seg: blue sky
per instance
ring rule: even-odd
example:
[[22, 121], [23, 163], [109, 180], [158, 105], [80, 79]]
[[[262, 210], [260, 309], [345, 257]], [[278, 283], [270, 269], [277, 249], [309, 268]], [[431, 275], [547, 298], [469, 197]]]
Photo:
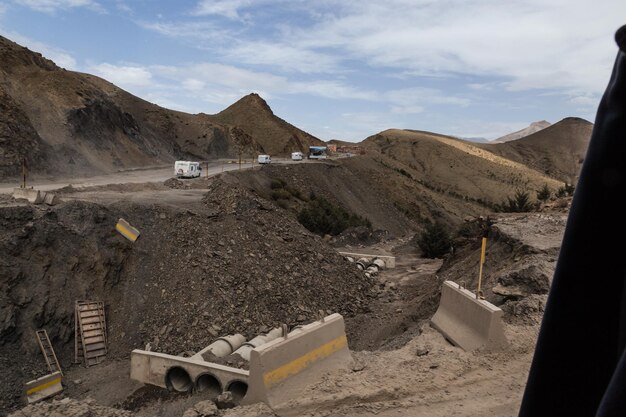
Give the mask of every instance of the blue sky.
[[626, 0], [395, 0], [197, 0], [193, 1], [127, 0], [0, 0], [0, 34], [39, 52], [68, 69], [96, 74], [143, 98], [163, 106], [192, 113], [216, 113], [252, 91], [267, 99], [275, 114], [322, 139], [361, 140], [386, 128], [410, 128], [466, 137], [484, 137], [492, 139], [543, 119], [554, 122], [570, 115], [593, 120], [598, 101], [606, 85], [617, 50], [612, 36], [617, 28], [626, 22]]

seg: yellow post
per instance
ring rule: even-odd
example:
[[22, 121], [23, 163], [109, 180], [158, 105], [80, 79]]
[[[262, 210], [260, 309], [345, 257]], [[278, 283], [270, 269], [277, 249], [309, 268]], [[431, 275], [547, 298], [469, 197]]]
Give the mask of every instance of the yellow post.
[[479, 271], [479, 276], [477, 289], [476, 293], [476, 297], [477, 299], [482, 298], [481, 286], [482, 282], [483, 266], [485, 260], [486, 248], [487, 238], [483, 236], [482, 241], [481, 256], [480, 260]]

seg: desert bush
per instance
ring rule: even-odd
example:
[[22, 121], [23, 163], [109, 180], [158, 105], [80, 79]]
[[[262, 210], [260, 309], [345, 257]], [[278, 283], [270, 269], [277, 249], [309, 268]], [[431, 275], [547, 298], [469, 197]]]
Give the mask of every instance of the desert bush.
[[452, 245], [452, 241], [449, 232], [443, 224], [439, 222], [427, 224], [425, 231], [420, 234], [417, 242], [424, 256], [428, 258], [437, 258], [441, 257], [449, 252]]
[[547, 184], [544, 184], [542, 188], [541, 189], [537, 191], [537, 200], [544, 202], [550, 199], [551, 195], [551, 192]]
[[574, 193], [575, 189], [574, 185], [569, 184], [565, 183], [563, 186], [559, 187], [559, 188], [556, 193], [556, 197], [562, 198], [568, 196], [572, 196]]
[[511, 212], [528, 212], [532, 211], [536, 208], [535, 204], [531, 202], [529, 193], [525, 191], [518, 190], [513, 198], [509, 197], [507, 199], [499, 208], [500, 209], [496, 211]]
[[342, 207], [334, 205], [323, 197], [316, 196], [312, 193], [311, 198], [298, 214], [298, 221], [305, 227], [312, 232], [322, 235], [328, 234], [333, 235], [337, 235], [346, 229], [350, 227], [364, 226], [371, 229], [371, 222], [365, 218], [349, 212]]

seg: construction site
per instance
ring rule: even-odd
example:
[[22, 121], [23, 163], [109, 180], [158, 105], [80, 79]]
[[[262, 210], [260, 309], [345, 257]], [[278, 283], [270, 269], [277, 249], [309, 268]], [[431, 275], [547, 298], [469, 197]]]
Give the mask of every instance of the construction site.
[[[570, 267], [591, 275], [586, 253], [595, 249], [595, 259], [620, 250], [595, 231], [607, 229], [598, 215], [571, 219], [577, 205], [603, 203], [611, 216], [619, 217], [612, 199], [622, 178], [620, 169], [592, 172], [601, 152], [586, 154], [592, 134], [604, 127], [570, 116], [552, 124], [542, 121], [494, 141], [479, 143], [437, 133], [406, 129], [386, 129], [359, 142], [323, 141], [277, 117], [258, 93], [249, 94], [217, 114], [190, 114], [161, 107], [141, 99], [94, 75], [64, 70], [41, 55], [0, 36], [0, 363], [5, 383], [0, 386], [0, 417], [206, 417], [343, 416], [515, 417], [524, 407], [536, 367], [533, 356], [551, 306], [555, 286], [572, 225], [592, 230], [582, 239], [570, 238], [584, 254], [569, 250]], [[579, 341], [579, 322], [597, 328], [594, 341], [604, 337], [603, 320], [580, 311], [580, 294], [572, 298], [570, 315], [578, 314], [567, 349], [592, 349]], [[584, 202], [575, 184], [585, 184], [584, 169], [589, 165], [587, 181], [599, 181], [603, 194]], [[597, 289], [572, 273], [571, 286], [583, 294]], [[617, 301], [606, 323], [607, 333], [619, 328]], [[622, 167], [621, 152], [610, 152], [609, 167]], [[569, 379], [569, 361], [563, 367], [553, 381]], [[617, 352], [614, 341], [592, 344]], [[623, 81], [609, 85], [623, 98]], [[621, 269], [607, 262], [606, 277]], [[624, 52], [625, 28], [616, 37]], [[610, 354], [590, 353], [592, 362]], [[607, 361], [607, 378], [611, 377], [614, 363]], [[603, 298], [592, 311], [602, 311]]]
[[[8, 381], [0, 396], [5, 412], [23, 407], [24, 402], [54, 394], [56, 399], [36, 403], [11, 415], [78, 415], [87, 408], [94, 415], [180, 416], [211, 415], [419, 415], [422, 409], [430, 415], [514, 415], [518, 406], [565, 223], [567, 204], [538, 213], [464, 219], [469, 235], [455, 242], [455, 251], [443, 260], [423, 258], [412, 234], [410, 218], [387, 215], [380, 203], [368, 204], [367, 190], [353, 198], [366, 202], [377, 233], [348, 232], [330, 239], [308, 232], [289, 209], [282, 208], [268, 194], [277, 180], [296, 187], [304, 177], [341, 169], [334, 161], [297, 166], [260, 167], [189, 180], [60, 188], [53, 192], [18, 191], [40, 195], [36, 205], [19, 195], [1, 195], [2, 241], [2, 342], [0, 358]], [[474, 292], [479, 278], [482, 235], [489, 236], [481, 285], [488, 307], [472, 293], [448, 282], [460, 283]], [[468, 308], [485, 309], [474, 313], [454, 310], [461, 303], [453, 297], [467, 297]], [[204, 401], [216, 402], [215, 411], [188, 411]], [[475, 392], [490, 392], [488, 400], [474, 398]], [[328, 181], [340, 181], [344, 175], [325, 174]], [[351, 185], [353, 194], [360, 188], [357, 181]], [[338, 186], [333, 186], [334, 193], [346, 193]]]

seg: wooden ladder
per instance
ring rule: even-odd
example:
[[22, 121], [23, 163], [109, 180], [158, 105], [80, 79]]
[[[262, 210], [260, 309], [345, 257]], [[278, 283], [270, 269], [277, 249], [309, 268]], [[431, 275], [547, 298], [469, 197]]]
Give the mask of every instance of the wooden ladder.
[[36, 338], [47, 365], [50, 372], [53, 373], [58, 371], [63, 375], [62, 371], [55, 353], [50, 341], [47, 333], [45, 329], [41, 329], [36, 331]]
[[76, 301], [75, 310], [75, 363], [80, 363], [82, 358], [86, 367], [101, 363], [105, 359], [107, 351], [107, 341], [104, 303], [100, 301]]

